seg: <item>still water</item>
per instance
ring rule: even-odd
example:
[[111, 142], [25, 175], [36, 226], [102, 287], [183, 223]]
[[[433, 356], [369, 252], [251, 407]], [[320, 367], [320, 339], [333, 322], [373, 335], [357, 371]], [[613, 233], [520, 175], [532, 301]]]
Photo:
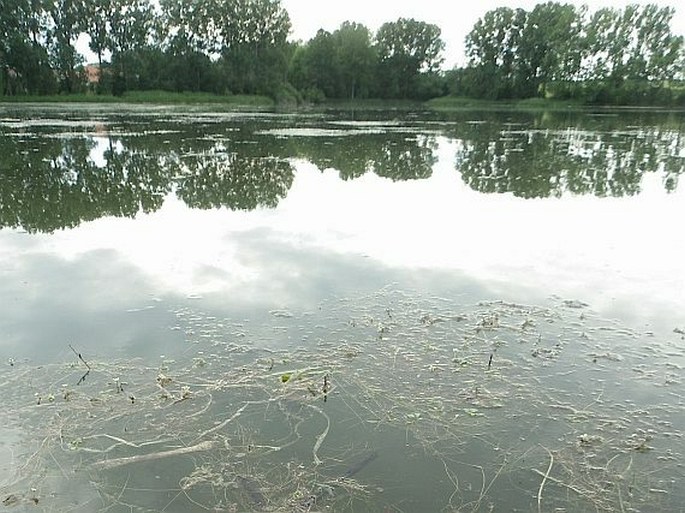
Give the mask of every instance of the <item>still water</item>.
[[288, 113], [215, 112], [201, 108], [41, 106], [21, 105], [0, 108], [0, 386], [5, 412], [0, 430], [0, 511], [371, 511], [684, 512], [685, 339], [685, 201], [685, 124], [681, 113], [636, 112], [554, 113], [381, 111]]

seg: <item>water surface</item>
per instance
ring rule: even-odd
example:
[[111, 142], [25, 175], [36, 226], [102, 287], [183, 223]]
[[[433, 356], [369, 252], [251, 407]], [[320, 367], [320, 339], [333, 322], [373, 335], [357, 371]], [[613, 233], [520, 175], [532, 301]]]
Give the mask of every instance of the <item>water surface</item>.
[[683, 290], [685, 286], [685, 236], [676, 224], [685, 217], [685, 197], [679, 179], [685, 169], [684, 127], [680, 113], [433, 113], [413, 112], [223, 113], [194, 108], [27, 106], [4, 107], [0, 114], [0, 344], [4, 361], [0, 381], [10, 420], [0, 433], [2, 507], [16, 510], [131, 511], [429, 511], [680, 511], [685, 498], [676, 484], [683, 479]]

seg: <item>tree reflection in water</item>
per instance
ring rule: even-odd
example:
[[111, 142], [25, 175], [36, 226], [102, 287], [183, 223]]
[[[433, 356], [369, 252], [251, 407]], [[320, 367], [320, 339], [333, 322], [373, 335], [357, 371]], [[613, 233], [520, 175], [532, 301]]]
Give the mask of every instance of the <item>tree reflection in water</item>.
[[[666, 116], [599, 117], [461, 112], [436, 122], [416, 121], [343, 125], [308, 117], [233, 120], [212, 124], [200, 120], [182, 125], [157, 118], [123, 120], [123, 126], [139, 129], [118, 132], [103, 125], [95, 135], [74, 125], [69, 133], [58, 133], [51, 127], [24, 127], [0, 138], [0, 227], [21, 227], [31, 232], [49, 232], [106, 216], [129, 217], [158, 210], [172, 191], [191, 208], [249, 210], [261, 207], [275, 208], [292, 186], [295, 175], [293, 159], [305, 159], [322, 170], [334, 168], [342, 180], [352, 180], [370, 172], [393, 181], [427, 179], [432, 176], [440, 141], [455, 142], [455, 168], [469, 188], [482, 193], [509, 193], [522, 198], [560, 197], [566, 193], [622, 197], [640, 193], [646, 175], [658, 172], [666, 192], [674, 192], [684, 168], [682, 152], [683, 131], [680, 123]], [[272, 126], [295, 127], [290, 135], [270, 133]], [[304, 134], [296, 132], [299, 126], [307, 127]]]

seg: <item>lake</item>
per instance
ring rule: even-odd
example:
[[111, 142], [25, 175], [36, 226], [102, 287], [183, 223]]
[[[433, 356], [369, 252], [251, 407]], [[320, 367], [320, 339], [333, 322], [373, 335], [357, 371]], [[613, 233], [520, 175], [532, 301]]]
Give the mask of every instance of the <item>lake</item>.
[[548, 112], [382, 110], [277, 112], [219, 112], [203, 107], [0, 105], [0, 388], [5, 406], [0, 435], [0, 511], [222, 511], [670, 512], [684, 511], [685, 394], [685, 188], [685, 118], [681, 112], [628, 111]]

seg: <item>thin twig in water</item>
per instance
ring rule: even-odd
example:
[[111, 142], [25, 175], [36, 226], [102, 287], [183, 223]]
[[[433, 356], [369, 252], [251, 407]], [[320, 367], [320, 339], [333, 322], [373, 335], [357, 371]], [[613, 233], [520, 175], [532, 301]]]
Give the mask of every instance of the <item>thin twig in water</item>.
[[546, 447], [542, 447], [546, 450], [550, 457], [550, 460], [548, 468], [544, 476], [540, 485], [537, 497], [537, 505], [538, 513], [541, 513], [541, 504], [543, 489], [546, 482], [549, 477], [554, 462], [554, 458], [552, 453]]
[[82, 452], [104, 454], [109, 452], [123, 445], [135, 448], [139, 448], [162, 443], [168, 443], [172, 439], [166, 438], [138, 443], [131, 442], [118, 437], [107, 434], [103, 434], [101, 435], [93, 435], [82, 439], [82, 441], [104, 437], [115, 441], [115, 443], [104, 449], [96, 449], [84, 447], [79, 447], [75, 450]]
[[485, 470], [482, 466], [476, 465], [469, 465], [475, 468], [477, 468], [481, 471], [482, 481], [481, 492], [476, 502], [475, 500], [475, 505], [472, 509], [472, 512], [480, 511], [480, 507], [487, 494], [504, 469], [507, 464], [506, 455], [504, 460], [495, 474], [490, 481], [486, 484], [486, 475]]
[[71, 344], [69, 344], [70, 349], [71, 349], [82, 363], [87, 367], [88, 371], [92, 370], [91, 369], [91, 366], [85, 361], [81, 354], [82, 353], [77, 352]]
[[[547, 479], [574, 492], [583, 497], [589, 500], [593, 499], [586, 493], [574, 486], [563, 482], [563, 481], [547, 475]], [[542, 477], [545, 477], [546, 474], [543, 473], [537, 469], [533, 469], [533, 471]]]
[[625, 511], [622, 497], [621, 490], [621, 484], [619, 483], [617, 483], [617, 488], [619, 505], [620, 507], [621, 513], [625, 513]]
[[249, 405], [258, 404], [262, 404], [267, 401], [246, 401], [233, 415], [214, 427], [205, 431], [198, 436], [193, 440], [194, 444], [208, 435], [217, 431], [221, 429], [234, 420], [240, 416], [243, 412]]
[[320, 465], [322, 462], [318, 456], [318, 451], [326, 437], [329, 431], [330, 427], [330, 419], [327, 414], [315, 405], [308, 404], [307, 406], [313, 409], [322, 415], [323, 415], [327, 422], [327, 425], [323, 432], [317, 437], [313, 450], [314, 461], [315, 465]]
[[189, 447], [185, 447], [154, 453], [105, 460], [94, 463], [93, 467], [101, 470], [106, 469], [110, 469], [129, 464], [160, 459], [172, 456], [182, 455], [211, 449], [217, 443], [210, 441], [205, 441]]
[[460, 493], [458, 476], [451, 471], [448, 466], [445, 460], [441, 459], [447, 476], [449, 480], [452, 484], [454, 488], [448, 500], [448, 503], [451, 507], [453, 498]]

